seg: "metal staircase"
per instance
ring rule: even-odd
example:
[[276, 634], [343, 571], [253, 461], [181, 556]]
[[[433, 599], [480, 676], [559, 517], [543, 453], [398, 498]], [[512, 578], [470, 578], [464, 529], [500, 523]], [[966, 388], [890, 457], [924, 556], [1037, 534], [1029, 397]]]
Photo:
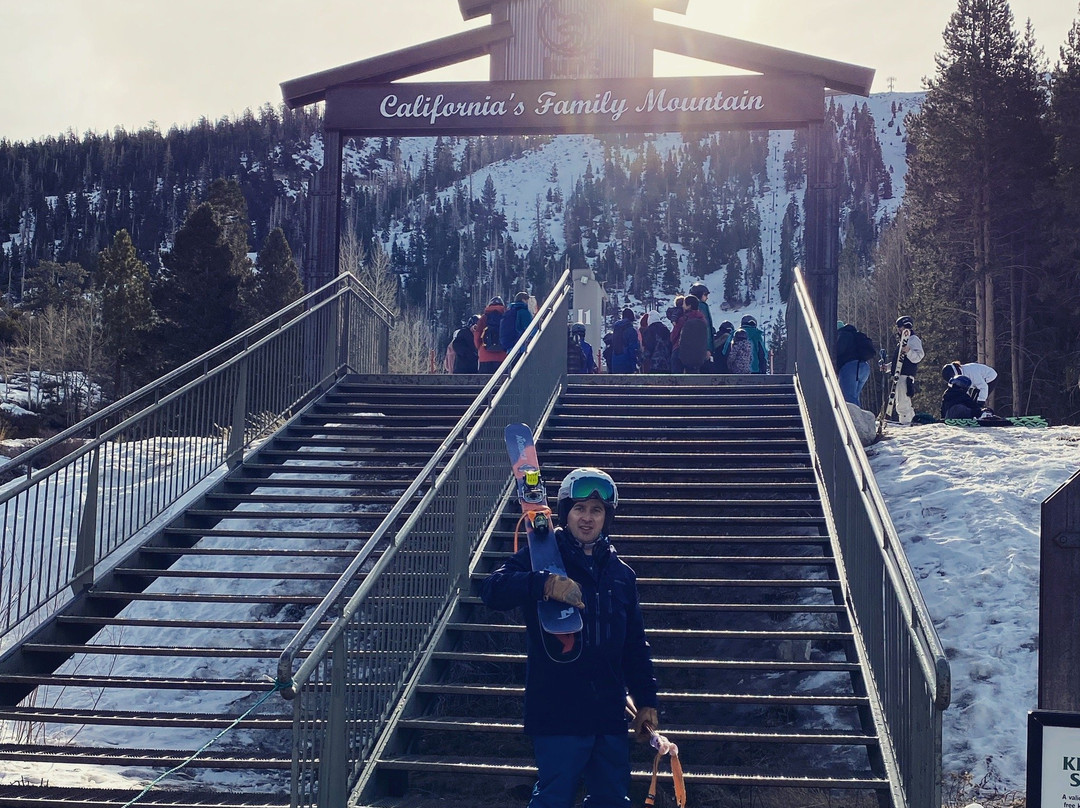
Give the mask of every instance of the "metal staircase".
[[[855, 643], [791, 377], [758, 377], [738, 383], [731, 377], [611, 377], [567, 386], [537, 445], [552, 498], [563, 475], [578, 466], [596, 465], [610, 472], [621, 487], [614, 545], [638, 574], [641, 600], [661, 688], [661, 728], [679, 745], [694, 803], [717, 805], [890, 805], [889, 790], [864, 669]], [[473, 587], [448, 618], [426, 666], [417, 675], [397, 725], [379, 753], [364, 804], [374, 806], [473, 804], [521, 804], [533, 776], [530, 746], [521, 733], [525, 637], [520, 615], [488, 611], [474, 594], [477, 582], [511, 553], [517, 506], [512, 500], [473, 564]], [[639, 748], [634, 765], [635, 804], [640, 804], [652, 756]]]
[[[228, 727], [233, 731], [189, 764], [179, 786], [171, 779], [138, 800], [140, 805], [199, 806], [283, 806], [289, 804], [293, 722], [290, 704], [274, 694], [274, 682], [266, 675], [286, 642], [328, 590], [473, 401], [481, 384], [424, 384], [408, 377], [372, 383], [347, 378], [310, 406], [238, 468], [9, 655], [0, 669], [0, 719], [24, 728], [22, 740], [0, 744], [0, 759], [15, 773], [23, 762], [35, 764], [15, 781], [0, 785], [0, 804], [15, 806], [122, 806], [139, 793], [121, 788], [60, 788], [40, 774], [42, 763], [53, 763], [56, 780], [63, 768], [90, 765], [159, 772], [181, 764], [205, 741]], [[245, 783], [239, 794], [230, 794], [239, 778]], [[245, 711], [269, 695], [256, 713]], [[108, 783], [108, 767], [94, 776]]]

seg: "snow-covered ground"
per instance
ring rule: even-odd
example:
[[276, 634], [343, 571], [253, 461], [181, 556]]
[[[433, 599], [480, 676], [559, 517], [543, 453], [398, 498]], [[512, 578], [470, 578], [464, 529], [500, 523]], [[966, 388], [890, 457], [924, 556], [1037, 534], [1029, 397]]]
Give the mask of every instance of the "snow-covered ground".
[[933, 424], [887, 430], [888, 439], [868, 449], [872, 468], [944, 646], [952, 671], [952, 704], [944, 716], [944, 765], [947, 773], [972, 772], [977, 782], [987, 774], [987, 761], [997, 773], [1000, 790], [1025, 790], [1027, 713], [1037, 707], [1040, 504], [1080, 468], [1080, 427], [1022, 428], [967, 428]]

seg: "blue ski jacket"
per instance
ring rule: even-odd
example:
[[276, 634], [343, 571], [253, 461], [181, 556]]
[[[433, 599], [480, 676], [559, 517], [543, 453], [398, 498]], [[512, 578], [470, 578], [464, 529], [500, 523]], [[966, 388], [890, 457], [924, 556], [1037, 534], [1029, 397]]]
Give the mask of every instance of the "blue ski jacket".
[[657, 707], [657, 687], [639, 603], [634, 571], [619, 559], [607, 536], [601, 536], [594, 545], [591, 565], [583, 550], [562, 527], [554, 532], [569, 577], [580, 584], [584, 603], [581, 657], [572, 662], [554, 662], [545, 652], [535, 604], [542, 599], [545, 579], [551, 573], [532, 571], [528, 546], [518, 552], [487, 577], [481, 587], [482, 601], [495, 610], [522, 609], [527, 630], [527, 654], [524, 727], [528, 735], [605, 735], [626, 733], [625, 697], [628, 691], [638, 707]]

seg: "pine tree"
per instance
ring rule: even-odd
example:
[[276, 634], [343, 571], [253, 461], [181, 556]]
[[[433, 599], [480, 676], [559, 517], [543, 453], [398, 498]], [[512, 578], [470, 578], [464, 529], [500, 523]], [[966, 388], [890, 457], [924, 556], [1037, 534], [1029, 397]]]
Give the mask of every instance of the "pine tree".
[[257, 271], [245, 292], [245, 305], [249, 322], [257, 322], [283, 308], [303, 295], [303, 287], [295, 260], [282, 228], [274, 228], [267, 237], [258, 255], [256, 265]]
[[113, 391], [114, 396], [119, 397], [132, 389], [144, 378], [148, 337], [154, 325], [155, 314], [151, 300], [150, 275], [147, 265], [138, 258], [129, 234], [125, 229], [115, 234], [112, 244], [101, 251], [95, 278], [95, 291], [99, 300], [103, 346], [106, 355], [111, 359]]
[[[1028, 41], [1019, 42], [1006, 0], [961, 0], [944, 33], [944, 51], [936, 57], [937, 75], [928, 81], [926, 99], [919, 114], [909, 118], [909, 164], [907, 196], [914, 279], [915, 310], [930, 362], [939, 364], [961, 356], [1001, 368], [999, 313], [1005, 312], [1011, 329], [1018, 315], [1009, 309], [1014, 267], [1028, 264], [1025, 247], [1034, 241], [1037, 224], [1028, 215], [1037, 184], [1046, 171], [1037, 58]], [[1021, 411], [1014, 395], [1014, 412]]]

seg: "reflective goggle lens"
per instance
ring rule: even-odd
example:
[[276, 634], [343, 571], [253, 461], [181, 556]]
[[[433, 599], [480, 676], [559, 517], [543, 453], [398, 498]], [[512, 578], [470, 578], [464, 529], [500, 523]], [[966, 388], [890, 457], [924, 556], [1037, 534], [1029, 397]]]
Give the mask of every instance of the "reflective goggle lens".
[[605, 502], [612, 502], [614, 498], [614, 488], [612, 483], [602, 478], [592, 477], [583, 477], [572, 481], [570, 496], [574, 501], [585, 500], [595, 496]]

